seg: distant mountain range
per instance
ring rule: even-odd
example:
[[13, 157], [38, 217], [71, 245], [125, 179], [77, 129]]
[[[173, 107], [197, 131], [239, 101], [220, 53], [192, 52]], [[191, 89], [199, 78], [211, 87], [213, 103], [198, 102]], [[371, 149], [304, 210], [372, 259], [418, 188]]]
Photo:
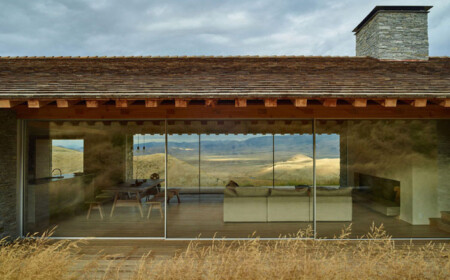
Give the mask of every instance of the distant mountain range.
[[[240, 155], [260, 153], [272, 153], [273, 145], [272, 136], [259, 136], [240, 141], [236, 140], [202, 140], [200, 148], [202, 154], [227, 155]], [[285, 135], [283, 136], [275, 136], [275, 154], [279, 153], [288, 155], [301, 154], [312, 157], [312, 136], [308, 135]], [[339, 136], [334, 134], [328, 135], [318, 135], [316, 138], [316, 154], [317, 158], [339, 158]], [[177, 157], [184, 157], [195, 156], [198, 152], [199, 146], [198, 142], [173, 142], [169, 140], [168, 149], [170, 154]], [[164, 143], [160, 142], [145, 142], [147, 143], [134, 144], [135, 155], [145, 155], [164, 152]], [[136, 151], [139, 145], [139, 152]], [[143, 148], [145, 145], [145, 151]]]
[[[200, 149], [202, 154], [213, 155], [239, 155], [272, 153], [273, 145], [272, 136], [257, 136], [243, 140], [202, 140]], [[312, 135], [284, 135], [282, 136], [275, 136], [275, 154], [282, 158], [286, 158], [295, 154], [301, 154], [312, 157]], [[316, 154], [317, 158], [339, 158], [339, 135], [333, 134], [328, 135], [324, 134], [316, 136]], [[199, 146], [198, 142], [176, 142], [169, 139], [168, 148], [170, 154], [176, 157], [195, 157], [198, 153]], [[164, 153], [165, 146], [163, 142], [145, 142], [147, 143], [134, 144], [135, 155], [139, 156], [160, 153]], [[65, 141], [57, 141], [55, 146], [66, 148], [82, 152], [84, 148], [80, 140], [73, 141], [69, 140]]]

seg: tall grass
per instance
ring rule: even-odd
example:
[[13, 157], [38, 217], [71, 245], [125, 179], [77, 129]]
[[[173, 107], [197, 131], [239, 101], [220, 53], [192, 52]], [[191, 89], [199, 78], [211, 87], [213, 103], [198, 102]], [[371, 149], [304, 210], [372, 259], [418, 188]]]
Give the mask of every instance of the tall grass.
[[0, 279], [16, 279], [20, 280], [35, 279], [62, 279], [69, 276], [71, 273], [69, 269], [72, 263], [78, 259], [77, 251], [78, 243], [66, 240], [51, 243], [48, 237], [52, 235], [55, 230], [51, 230], [38, 237], [34, 234], [25, 239], [18, 239], [12, 242], [6, 238], [0, 239]]
[[243, 241], [231, 241], [217, 240], [207, 243], [203, 241], [192, 241], [187, 248], [168, 259], [160, 259], [150, 252], [144, 255], [138, 261], [110, 260], [101, 265], [109, 257], [95, 258], [77, 266], [79, 259], [76, 242], [63, 241], [55, 243], [49, 242], [46, 237], [32, 240], [18, 240], [10, 244], [2, 241], [0, 251], [0, 279], [9, 279], [131, 279], [450, 279], [450, 252], [448, 244], [436, 244], [416, 245], [412, 242], [400, 245], [391, 240], [382, 227], [373, 226], [365, 237], [373, 240], [346, 241], [350, 233], [350, 228], [343, 229], [341, 234], [332, 241], [303, 239], [312, 235], [311, 228], [300, 232], [295, 236], [288, 236], [288, 240], [264, 241], [258, 239]]

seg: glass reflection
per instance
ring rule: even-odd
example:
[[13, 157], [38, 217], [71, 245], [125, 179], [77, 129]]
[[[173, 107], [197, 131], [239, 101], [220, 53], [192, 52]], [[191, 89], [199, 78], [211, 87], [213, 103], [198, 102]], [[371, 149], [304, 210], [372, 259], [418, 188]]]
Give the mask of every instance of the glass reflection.
[[[448, 144], [450, 127], [448, 121], [418, 120], [353, 120], [351, 121], [318, 121], [317, 126], [317, 231], [319, 236], [331, 237], [338, 234], [343, 227], [352, 224], [352, 237], [360, 237], [368, 232], [372, 223], [383, 226], [391, 236], [400, 238], [421, 237], [425, 238], [436, 237], [450, 237], [449, 233], [439, 224], [443, 223], [442, 214], [450, 208], [450, 184], [444, 179], [449, 169], [449, 159]], [[339, 166], [333, 163], [333, 168], [320, 162], [325, 159], [339, 162]], [[323, 142], [329, 135], [339, 135], [333, 142]], [[331, 157], [325, 156], [330, 150], [340, 152]]]
[[[57, 226], [54, 237], [164, 237], [164, 221], [163, 216], [164, 202], [157, 195], [164, 187], [164, 175], [158, 179], [152, 179], [152, 174], [164, 174], [164, 154], [160, 143], [164, 148], [164, 122], [157, 121], [149, 122], [74, 121], [68, 122], [60, 121], [56, 122], [30, 121], [26, 123], [28, 128], [27, 149], [27, 166], [25, 192], [25, 232], [42, 232]], [[141, 142], [140, 153], [136, 148], [133, 135], [145, 135], [150, 142]], [[146, 145], [145, 154], [142, 154], [142, 145]]]
[[[193, 150], [199, 157], [198, 173], [192, 168], [188, 174], [180, 168], [172, 171], [169, 165], [169, 191], [172, 187], [180, 189], [182, 203], [168, 203], [167, 228], [168, 237], [186, 238], [209, 237], [247, 238], [251, 236], [276, 237], [283, 235], [295, 235], [299, 229], [305, 229], [311, 224], [312, 214], [311, 194], [312, 174], [312, 121], [273, 121], [209, 120], [207, 121], [174, 121], [169, 127], [169, 163], [180, 161], [186, 162], [191, 158], [191, 166], [196, 161], [195, 155], [187, 156], [188, 150]], [[186, 192], [185, 188], [197, 183], [189, 178], [199, 173], [198, 193]], [[172, 176], [185, 183], [172, 183]], [[184, 153], [175, 154], [174, 148]]]

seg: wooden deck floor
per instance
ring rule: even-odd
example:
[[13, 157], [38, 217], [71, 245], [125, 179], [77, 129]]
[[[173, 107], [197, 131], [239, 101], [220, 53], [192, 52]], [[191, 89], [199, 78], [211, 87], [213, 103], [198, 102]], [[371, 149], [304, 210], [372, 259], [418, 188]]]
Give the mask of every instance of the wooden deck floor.
[[[295, 234], [299, 229], [305, 229], [313, 223], [223, 223], [223, 195], [214, 194], [194, 195], [182, 194], [182, 204], [177, 204], [174, 199], [167, 207], [167, 238], [195, 238], [199, 237], [208, 238], [215, 237], [244, 238], [254, 235], [262, 237], [275, 238], [281, 235]], [[108, 216], [102, 221], [97, 212], [93, 212], [91, 218], [87, 220], [85, 214], [73, 217], [60, 222], [54, 236], [65, 237], [164, 237], [164, 219], [160, 219], [157, 211], [153, 212], [150, 219], [141, 219], [137, 208], [125, 207], [127, 208], [118, 208], [112, 218]], [[411, 225], [394, 217], [387, 217], [354, 202], [353, 207], [352, 238], [358, 237], [368, 232], [373, 220], [378, 225], [382, 223], [390, 235], [397, 238], [449, 238], [450, 234], [427, 225]], [[332, 237], [339, 234], [342, 228], [349, 223], [331, 222], [317, 222], [317, 237]], [[111, 206], [106, 204], [105, 212], [109, 213]]]

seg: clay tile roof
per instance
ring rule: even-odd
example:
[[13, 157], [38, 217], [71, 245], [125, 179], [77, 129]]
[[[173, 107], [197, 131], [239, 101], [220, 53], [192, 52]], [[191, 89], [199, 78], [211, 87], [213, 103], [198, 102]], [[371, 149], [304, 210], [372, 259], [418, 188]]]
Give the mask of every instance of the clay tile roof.
[[11, 98], [94, 97], [106, 98], [167, 97], [191, 96], [212, 97], [263, 96], [284, 97], [300, 96], [309, 97], [332, 96], [340, 97], [409, 96], [421, 96], [441, 98], [450, 96], [450, 57], [433, 57], [426, 61], [383, 61], [366, 57], [263, 57], [247, 56], [243, 57], [92, 57], [71, 58], [67, 57], [44, 58], [8, 57], [0, 58], [0, 98]]

